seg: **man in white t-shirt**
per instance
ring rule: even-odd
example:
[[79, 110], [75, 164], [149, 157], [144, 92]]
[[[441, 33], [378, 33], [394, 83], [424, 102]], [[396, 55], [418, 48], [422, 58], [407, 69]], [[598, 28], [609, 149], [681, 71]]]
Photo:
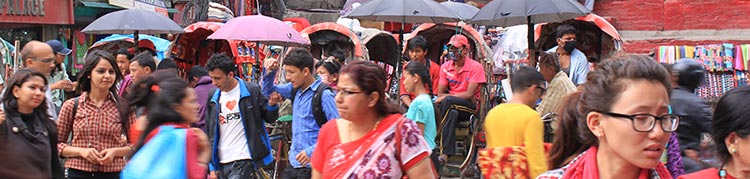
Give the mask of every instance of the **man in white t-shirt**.
[[209, 178], [233, 179], [248, 178], [258, 178], [257, 169], [263, 165], [266, 165], [273, 161], [269, 139], [265, 129], [264, 121], [270, 123], [274, 122], [278, 116], [278, 108], [277, 104], [281, 99], [275, 96], [267, 100], [261, 93], [259, 85], [252, 83], [247, 83], [236, 77], [234, 71], [235, 67], [234, 60], [223, 54], [218, 54], [211, 57], [205, 65], [214, 84], [218, 90], [211, 91], [206, 108], [206, 129], [209, 140], [213, 148], [212, 159], [209, 164], [210, 174]]

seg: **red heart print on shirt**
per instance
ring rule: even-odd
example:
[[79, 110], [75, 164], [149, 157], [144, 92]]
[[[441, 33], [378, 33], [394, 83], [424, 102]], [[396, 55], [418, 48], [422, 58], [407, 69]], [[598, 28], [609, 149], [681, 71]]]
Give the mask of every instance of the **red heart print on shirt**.
[[235, 108], [237, 104], [237, 100], [234, 100], [230, 101], [226, 103], [226, 107], [230, 110], [234, 110], [234, 108]]

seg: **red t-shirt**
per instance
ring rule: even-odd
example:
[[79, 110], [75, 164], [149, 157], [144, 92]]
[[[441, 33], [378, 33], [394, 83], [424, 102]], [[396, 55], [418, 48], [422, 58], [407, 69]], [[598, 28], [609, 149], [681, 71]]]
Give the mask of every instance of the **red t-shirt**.
[[[440, 65], [439, 65], [431, 60], [427, 59], [426, 60], [430, 62], [429, 69], [430, 76], [432, 83], [432, 89], [433, 95], [437, 95], [438, 93], [439, 76], [440, 70]], [[409, 95], [409, 98], [413, 100], [416, 96], [413, 93], [407, 92], [405, 88], [401, 87], [400, 90], [400, 96]], [[404, 81], [403, 74], [400, 80], [400, 84], [402, 84], [402, 86]], [[406, 67], [406, 65], [404, 65], [404, 70]]]
[[[461, 93], [467, 91], [470, 83], [474, 83], [481, 84], [486, 83], [486, 78], [483, 66], [478, 62], [466, 56], [464, 66], [457, 72], [453, 65], [454, 61], [446, 61], [441, 67], [439, 75], [439, 85], [448, 85], [449, 94], [454, 94]], [[480, 95], [480, 89], [482, 88], [477, 88], [475, 92], [475, 98], [479, 99]]]

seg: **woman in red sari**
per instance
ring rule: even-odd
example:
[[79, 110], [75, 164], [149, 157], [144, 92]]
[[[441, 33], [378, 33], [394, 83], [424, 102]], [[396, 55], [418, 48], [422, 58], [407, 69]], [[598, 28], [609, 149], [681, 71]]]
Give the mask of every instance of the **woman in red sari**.
[[317, 146], [312, 156], [313, 178], [400, 178], [405, 175], [411, 178], [436, 178], [436, 173], [429, 158], [431, 150], [422, 135], [416, 124], [411, 120], [405, 118], [400, 114], [399, 107], [386, 101], [384, 90], [386, 86], [386, 74], [382, 67], [367, 61], [357, 61], [342, 68], [337, 86], [339, 90], [336, 99], [337, 108], [342, 118], [333, 120], [327, 123], [321, 128]]
[[[566, 99], [571, 100], [578, 100], [578, 110], [581, 115], [577, 125], [580, 129], [579, 134], [582, 146], [591, 146], [585, 151], [561, 168], [546, 172], [537, 179], [597, 179], [601, 178], [606, 179], [616, 178], [629, 179], [671, 179], [672, 177], [660, 160], [672, 132], [676, 130], [680, 119], [675, 115], [670, 113], [669, 106], [670, 84], [667, 70], [650, 57], [635, 55], [627, 55], [613, 58], [601, 63], [599, 68], [589, 73], [579, 97]], [[555, 140], [554, 145], [566, 145]], [[562, 132], [570, 130], [562, 129], [557, 129]]]
[[679, 177], [681, 179], [745, 179], [750, 178], [750, 121], [750, 116], [747, 115], [747, 111], [750, 111], [750, 103], [746, 100], [750, 98], [750, 86], [742, 86], [729, 91], [719, 100], [714, 113], [712, 125], [713, 125], [712, 138], [716, 145], [716, 149], [718, 158], [722, 163], [719, 168], [710, 168]]

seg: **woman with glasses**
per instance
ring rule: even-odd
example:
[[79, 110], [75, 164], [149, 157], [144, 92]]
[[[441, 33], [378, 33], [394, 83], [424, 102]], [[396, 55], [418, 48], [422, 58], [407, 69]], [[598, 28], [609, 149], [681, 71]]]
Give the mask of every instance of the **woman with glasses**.
[[714, 168], [705, 169], [694, 173], [679, 177], [685, 179], [743, 179], [750, 178], [750, 121], [750, 116], [747, 115], [747, 111], [750, 111], [750, 103], [746, 100], [750, 98], [750, 86], [742, 86], [729, 91], [720, 99], [715, 109], [712, 123], [713, 129], [712, 134], [712, 138], [716, 145], [717, 156], [722, 163], [718, 169]]
[[321, 128], [317, 146], [312, 156], [312, 178], [401, 178], [404, 174], [410, 178], [435, 178], [436, 174], [430, 159], [430, 149], [416, 123], [411, 120], [405, 118], [400, 114], [399, 107], [387, 101], [385, 97], [386, 74], [382, 67], [368, 61], [357, 61], [344, 66], [341, 72], [338, 85], [339, 89], [336, 99], [337, 108], [342, 118], [329, 121]]
[[[579, 131], [582, 144], [591, 146], [565, 166], [545, 173], [538, 177], [542, 179], [552, 179], [563, 178], [567, 179], [616, 178], [632, 179], [641, 178], [672, 178], [669, 172], [661, 162], [663, 152], [672, 132], [676, 130], [680, 119], [675, 115], [669, 113], [669, 106], [670, 84], [667, 71], [650, 57], [637, 55], [618, 56], [602, 63], [599, 69], [589, 73], [579, 98], [578, 109], [582, 118], [578, 120]], [[552, 145], [565, 145], [555, 143]]]
[[0, 120], [0, 160], [0, 177], [7, 178], [63, 178], [63, 171], [58, 156], [56, 145], [58, 139], [54, 121], [50, 120], [45, 101], [46, 79], [44, 74], [28, 69], [20, 69], [7, 82], [9, 88], [2, 98], [5, 114], [0, 113], [0, 115], [4, 115]]

